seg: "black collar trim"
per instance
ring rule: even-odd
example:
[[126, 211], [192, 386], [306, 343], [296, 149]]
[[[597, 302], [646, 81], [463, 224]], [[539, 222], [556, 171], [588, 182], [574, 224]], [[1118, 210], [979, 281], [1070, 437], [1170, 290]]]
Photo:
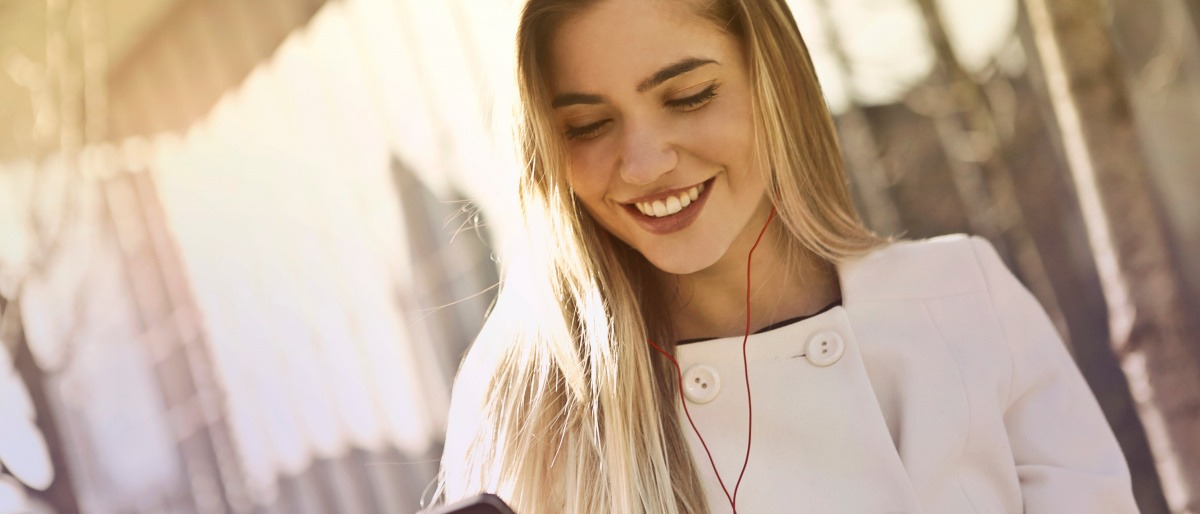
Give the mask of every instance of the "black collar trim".
[[[812, 314], [796, 317], [777, 322], [769, 325], [759, 330], [754, 332], [754, 334], [759, 334], [787, 326], [822, 314], [842, 304], [841, 298]], [[682, 345], [718, 339], [719, 338], [696, 338], [694, 339], [689, 339], [677, 342], [677, 346]]]

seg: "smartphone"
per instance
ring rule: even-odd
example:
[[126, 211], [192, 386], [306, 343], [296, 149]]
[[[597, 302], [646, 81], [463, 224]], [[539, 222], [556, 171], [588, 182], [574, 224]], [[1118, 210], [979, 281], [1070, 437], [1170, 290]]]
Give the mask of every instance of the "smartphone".
[[497, 496], [489, 493], [485, 493], [450, 505], [441, 507], [436, 510], [428, 511], [422, 514], [515, 514], [513, 510], [501, 499]]

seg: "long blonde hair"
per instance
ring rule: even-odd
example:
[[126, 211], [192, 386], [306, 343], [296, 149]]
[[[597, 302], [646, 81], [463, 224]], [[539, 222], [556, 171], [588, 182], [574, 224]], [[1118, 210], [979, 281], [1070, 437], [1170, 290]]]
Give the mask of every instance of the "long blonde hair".
[[[642, 256], [600, 228], [575, 199], [566, 180], [566, 158], [560, 133], [554, 128], [546, 82], [546, 50], [554, 27], [602, 0], [528, 0], [522, 12], [517, 37], [517, 69], [521, 111], [518, 134], [524, 165], [520, 186], [522, 211], [533, 250], [519, 263], [508, 263], [498, 302], [460, 370], [456, 383], [440, 479], [441, 499], [452, 501], [484, 490], [502, 495], [519, 513], [708, 512], [706, 497], [675, 409], [678, 399], [674, 368], [646, 344], [649, 338], [675, 351], [663, 295], [652, 266]], [[882, 241], [863, 226], [853, 209], [833, 123], [805, 46], [785, 0], [697, 0], [697, 12], [738, 39], [749, 63], [759, 168], [768, 173], [768, 192], [781, 222], [772, 225], [790, 250], [834, 263], [877, 246]]]

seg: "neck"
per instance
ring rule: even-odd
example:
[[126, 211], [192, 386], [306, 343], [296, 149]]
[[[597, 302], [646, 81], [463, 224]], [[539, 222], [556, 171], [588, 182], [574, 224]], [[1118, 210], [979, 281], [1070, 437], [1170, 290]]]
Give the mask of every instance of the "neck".
[[[744, 232], [733, 243], [722, 259], [712, 266], [696, 273], [668, 277], [673, 294], [668, 294], [668, 304], [676, 340], [743, 335], [746, 329], [747, 258], [769, 214], [767, 210], [754, 216]], [[769, 227], [753, 254], [750, 282], [750, 332], [787, 319], [813, 314], [841, 297], [835, 266], [805, 250], [801, 255], [788, 255], [782, 229]], [[776, 219], [771, 224], [781, 223]]]

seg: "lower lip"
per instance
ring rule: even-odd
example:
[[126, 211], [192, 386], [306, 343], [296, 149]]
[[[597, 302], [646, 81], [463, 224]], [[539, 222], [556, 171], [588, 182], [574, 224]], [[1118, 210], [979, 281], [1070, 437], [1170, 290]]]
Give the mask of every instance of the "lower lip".
[[712, 189], [712, 178], [705, 185], [704, 189], [697, 198], [681, 211], [673, 215], [659, 218], [648, 216], [641, 213], [634, 205], [625, 205], [626, 208], [637, 223], [645, 230], [656, 235], [665, 235], [680, 231], [691, 225], [699, 215]]

